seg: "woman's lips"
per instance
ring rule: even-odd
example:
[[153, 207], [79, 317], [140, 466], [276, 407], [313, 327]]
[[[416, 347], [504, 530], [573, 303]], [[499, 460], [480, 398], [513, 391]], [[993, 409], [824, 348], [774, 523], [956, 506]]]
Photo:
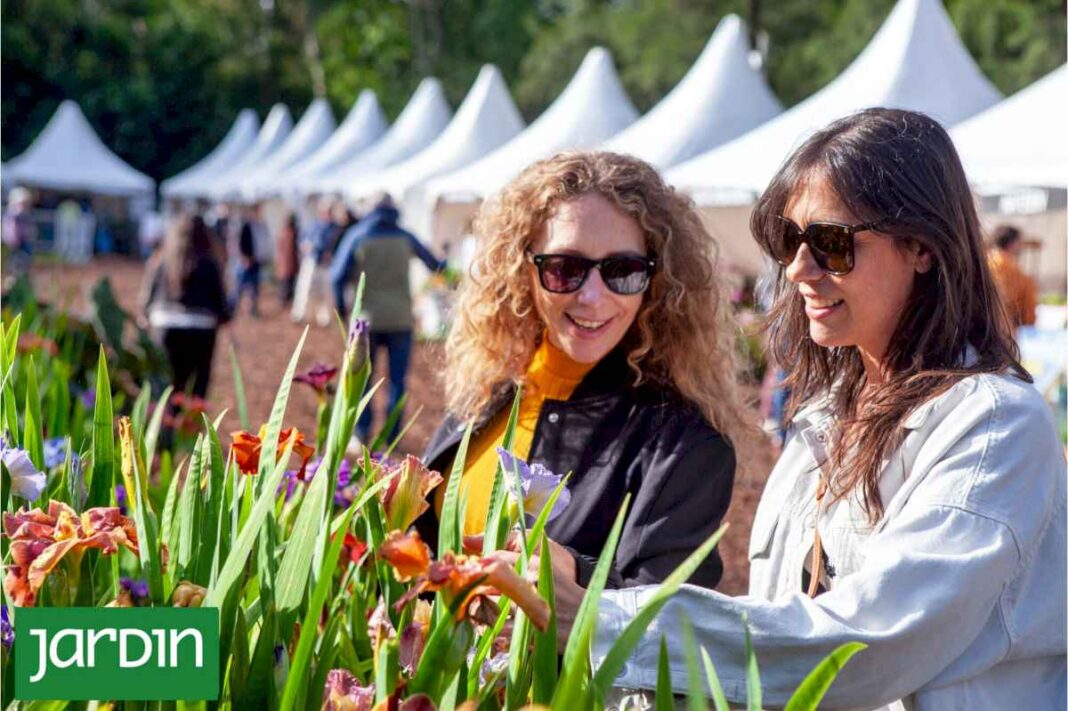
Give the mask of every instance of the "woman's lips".
[[827, 319], [839, 311], [844, 302], [841, 298], [837, 300], [823, 301], [816, 303], [806, 301], [805, 308], [806, 315], [811, 319], [818, 321]]

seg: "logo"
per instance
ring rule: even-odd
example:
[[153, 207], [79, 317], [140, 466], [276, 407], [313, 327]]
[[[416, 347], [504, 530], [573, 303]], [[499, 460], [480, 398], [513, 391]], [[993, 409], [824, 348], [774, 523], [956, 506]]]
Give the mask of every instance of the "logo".
[[219, 694], [219, 624], [217, 608], [19, 608], [15, 624], [15, 698], [21, 700], [216, 700]]

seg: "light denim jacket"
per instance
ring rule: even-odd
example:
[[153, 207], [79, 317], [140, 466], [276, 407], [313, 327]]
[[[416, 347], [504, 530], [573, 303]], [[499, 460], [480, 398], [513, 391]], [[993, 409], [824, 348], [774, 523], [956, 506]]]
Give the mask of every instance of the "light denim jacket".
[[[675, 691], [686, 692], [686, 671], [680, 622], [683, 615], [693, 623], [698, 643], [708, 650], [731, 701], [746, 698], [742, 615], [748, 615], [767, 707], [781, 707], [809, 670], [841, 643], [856, 641], [869, 645], [848, 663], [820, 706], [829, 709], [902, 708], [921, 711], [949, 709], [1064, 709], [1066, 690], [1066, 462], [1046, 404], [1032, 386], [1006, 375], [970, 376], [914, 411], [906, 420], [907, 438], [883, 470], [880, 487], [886, 515], [872, 528], [857, 497], [824, 506], [819, 526], [833, 575], [822, 579], [827, 591], [812, 600], [802, 591], [802, 577], [813, 542], [819, 461], [826, 461], [824, 446], [835, 423], [825, 399], [807, 406], [794, 420], [794, 431], [766, 486], [753, 525], [750, 551], [750, 596], [736, 598], [686, 585], [649, 628], [616, 683], [622, 688], [655, 689], [661, 634], [667, 638]], [[605, 591], [592, 650], [596, 665], [655, 587]]]

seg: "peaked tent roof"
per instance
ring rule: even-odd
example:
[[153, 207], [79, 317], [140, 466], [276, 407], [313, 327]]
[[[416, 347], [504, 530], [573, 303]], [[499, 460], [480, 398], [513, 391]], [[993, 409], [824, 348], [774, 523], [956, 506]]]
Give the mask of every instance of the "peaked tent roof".
[[393, 125], [381, 140], [352, 160], [340, 165], [338, 169], [322, 177], [313, 184], [313, 190], [324, 192], [344, 190], [365, 176], [411, 157], [431, 143], [443, 130], [451, 118], [451, 110], [445, 98], [444, 90], [439, 80], [429, 77], [422, 81]]
[[566, 148], [581, 148], [595, 146], [632, 123], [639, 115], [623, 89], [610, 54], [605, 48], [595, 47], [589, 51], [572, 79], [555, 101], [524, 131], [504, 145], [470, 166], [427, 183], [428, 196], [432, 199], [463, 202], [480, 199], [495, 192], [532, 162]]
[[292, 190], [303, 192], [317, 177], [327, 174], [342, 164], [352, 160], [379, 140], [389, 127], [375, 94], [371, 89], [363, 89], [343, 121], [328, 139], [312, 154], [292, 167], [275, 184], [281, 191]]
[[1005, 100], [955, 127], [951, 134], [965, 168], [968, 179], [973, 185], [1004, 186], [1068, 187], [1068, 145], [1064, 133], [1064, 118], [1068, 111], [1068, 64], [1063, 66]]
[[743, 196], [747, 202], [762, 191], [790, 152], [812, 133], [837, 119], [864, 108], [882, 106], [924, 111], [949, 127], [994, 104], [1001, 97], [965, 49], [939, 0], [899, 0], [870, 43], [841, 75], [821, 90], [774, 119], [734, 140], [668, 171], [667, 179], [679, 187], [693, 191], [697, 200], [719, 201], [724, 194], [736, 201]]
[[147, 193], [154, 190], [155, 184], [151, 178], [130, 166], [105, 146], [94, 131], [78, 104], [71, 100], [65, 100], [27, 150], [3, 166], [3, 183], [13, 186], [20, 185], [56, 190], [81, 191], [98, 194], [126, 196]]
[[241, 180], [255, 168], [271, 156], [283, 144], [293, 128], [292, 116], [284, 104], [278, 103], [272, 107], [261, 127], [255, 141], [248, 151], [238, 158], [230, 169], [215, 176], [203, 185], [197, 185], [197, 196], [208, 197], [218, 200], [236, 197]]
[[258, 117], [252, 109], [243, 109], [238, 115], [231, 127], [217, 146], [207, 155], [192, 166], [161, 183], [162, 195], [178, 197], [195, 194], [195, 185], [226, 169], [254, 143], [260, 125]]
[[522, 131], [525, 124], [515, 105], [499, 70], [490, 63], [482, 67], [476, 80], [450, 123], [431, 145], [414, 156], [379, 173], [373, 174], [349, 187], [346, 192], [353, 197], [362, 197], [385, 189], [395, 197], [402, 198], [407, 190], [431, 178], [462, 167], [484, 156]]
[[312, 101], [284, 143], [269, 157], [257, 166], [254, 174], [247, 175], [242, 183], [242, 191], [248, 197], [257, 197], [269, 194], [274, 190], [276, 182], [285, 176], [289, 168], [299, 163], [314, 153], [330, 136], [337, 126], [329, 102], [320, 98]]
[[605, 149], [634, 155], [662, 169], [675, 165], [737, 137], [781, 113], [783, 108], [768, 86], [761, 72], [749, 65], [745, 22], [735, 14], [729, 14], [722, 19], [695, 63], [670, 93], [644, 116], [605, 143]]

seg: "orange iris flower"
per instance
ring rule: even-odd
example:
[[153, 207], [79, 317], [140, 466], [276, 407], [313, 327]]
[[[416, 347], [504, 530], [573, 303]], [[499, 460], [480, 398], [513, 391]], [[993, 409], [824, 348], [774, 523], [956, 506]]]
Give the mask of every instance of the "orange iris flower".
[[[266, 426], [261, 426], [258, 435], [253, 435], [245, 431], [238, 431], [231, 434], [232, 440], [231, 451], [240, 471], [248, 475], [255, 475], [258, 471], [263, 438], [266, 432]], [[285, 446], [292, 437], [293, 443], [292, 452], [301, 458], [301, 464], [298, 474], [299, 480], [304, 480], [307, 465], [315, 451], [313, 447], [305, 444], [304, 436], [297, 428], [290, 428], [281, 431], [279, 435], [278, 446], [276, 454], [276, 462], [281, 459]]]

